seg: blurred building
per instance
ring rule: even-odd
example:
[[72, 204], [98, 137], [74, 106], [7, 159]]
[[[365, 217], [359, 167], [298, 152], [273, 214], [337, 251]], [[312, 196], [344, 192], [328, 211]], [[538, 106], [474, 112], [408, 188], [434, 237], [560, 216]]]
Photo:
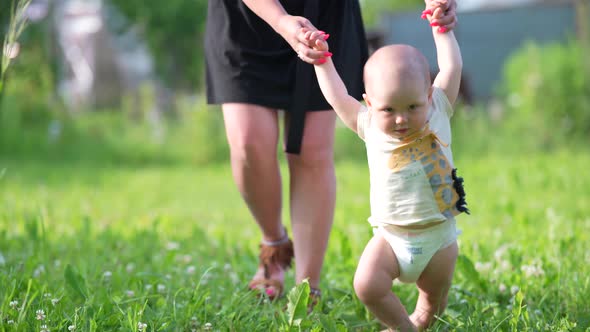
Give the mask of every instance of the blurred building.
[[47, 21], [53, 52], [58, 69], [58, 78], [59, 94], [71, 110], [110, 108], [118, 108], [125, 96], [137, 97], [141, 86], [148, 84], [155, 85], [157, 80], [151, 55], [141, 37], [119, 12], [108, 4], [108, 0], [33, 0], [27, 10], [28, 17], [32, 22]]
[[[501, 82], [504, 63], [510, 55], [529, 41], [541, 44], [555, 42], [565, 42], [568, 38], [576, 36], [576, 14], [575, 1], [511, 0], [458, 0], [459, 23], [455, 30], [455, 34], [461, 47], [464, 65], [464, 85], [462, 89], [467, 100], [485, 100], [493, 95], [496, 85]], [[437, 72], [436, 51], [432, 38], [431, 29], [420, 17], [422, 8], [415, 11], [395, 13], [384, 15], [380, 25], [381, 43], [405, 43], [415, 46], [425, 54], [432, 68]]]

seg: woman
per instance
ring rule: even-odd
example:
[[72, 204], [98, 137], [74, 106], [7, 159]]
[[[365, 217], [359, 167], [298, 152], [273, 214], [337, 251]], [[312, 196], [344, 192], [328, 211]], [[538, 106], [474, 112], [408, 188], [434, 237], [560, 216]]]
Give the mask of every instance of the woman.
[[[260, 264], [249, 286], [253, 289], [262, 289], [272, 299], [282, 295], [285, 271], [290, 265], [294, 254], [296, 283], [309, 278], [312, 297], [318, 299], [320, 275], [333, 218], [336, 186], [333, 157], [334, 135], [336, 116], [323, 97], [310, 64], [319, 63], [332, 54], [312, 50], [300, 28], [325, 31], [324, 38], [329, 40], [334, 62], [350, 94], [360, 100], [362, 92], [362, 69], [368, 55], [364, 29], [358, 0], [215, 0], [209, 2], [205, 43], [207, 71], [207, 96], [209, 104], [221, 104], [230, 151], [233, 176], [240, 192], [262, 232]], [[294, 242], [294, 247], [281, 220], [282, 193], [277, 148], [280, 129], [278, 110], [284, 110], [285, 139], [290, 183], [290, 216]], [[447, 2], [447, 14], [439, 20], [440, 25], [451, 29], [455, 26], [454, 0]]]

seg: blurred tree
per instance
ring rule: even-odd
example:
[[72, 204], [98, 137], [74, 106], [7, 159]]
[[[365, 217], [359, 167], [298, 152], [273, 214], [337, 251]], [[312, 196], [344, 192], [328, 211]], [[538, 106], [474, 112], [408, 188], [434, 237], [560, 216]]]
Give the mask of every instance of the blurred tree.
[[[578, 38], [580, 42], [581, 46], [586, 54], [590, 54], [590, 21], [589, 17], [590, 13], [590, 2], [587, 0], [577, 0], [576, 4], [576, 8], [578, 31]], [[584, 60], [587, 75], [590, 75], [590, 58], [586, 57]]]
[[182, 90], [186, 92], [192, 92], [196, 89], [200, 88], [203, 82], [202, 75], [204, 65], [202, 36], [204, 32], [207, 4], [207, 0], [169, 0], [165, 1], [147, 0], [110, 0], [111, 3], [129, 19], [129, 24], [137, 26], [145, 39], [155, 60], [156, 71], [170, 87], [176, 90]]
[[383, 13], [395, 11], [414, 9], [422, 6], [423, 7], [425, 3], [424, 0], [360, 0], [363, 16], [364, 21], [368, 28], [370, 28], [378, 24], [380, 17]]

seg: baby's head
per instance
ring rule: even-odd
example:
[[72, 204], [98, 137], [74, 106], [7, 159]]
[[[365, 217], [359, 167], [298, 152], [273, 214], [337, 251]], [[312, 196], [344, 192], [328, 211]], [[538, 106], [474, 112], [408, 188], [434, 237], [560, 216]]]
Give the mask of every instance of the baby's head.
[[402, 139], [422, 129], [426, 123], [428, 110], [431, 102], [432, 88], [428, 63], [423, 54], [414, 47], [407, 45], [389, 45], [379, 49], [369, 58], [364, 68], [365, 100], [374, 120], [382, 131], [395, 138]]

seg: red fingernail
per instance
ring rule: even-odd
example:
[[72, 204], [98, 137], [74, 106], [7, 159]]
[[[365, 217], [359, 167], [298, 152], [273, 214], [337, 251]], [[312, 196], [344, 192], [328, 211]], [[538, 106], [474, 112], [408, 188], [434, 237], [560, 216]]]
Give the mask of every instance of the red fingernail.
[[325, 32], [320, 30], [318, 30], [319, 33], [324, 34], [325, 34]]
[[441, 25], [437, 22], [434, 22], [430, 23], [430, 26], [435, 27]]
[[421, 19], [427, 19], [427, 14], [422, 13], [424, 14], [421, 15]]
[[318, 60], [319, 64], [324, 64], [327, 60], [324, 58], [322, 58]]
[[447, 32], [447, 28], [445, 27], [439, 27], [438, 30], [438, 32], [443, 33]]
[[421, 13], [424, 14], [432, 14], [432, 10], [428, 9], [429, 10], [425, 10]]
[[324, 56], [329, 57], [333, 55], [331, 52], [326, 52], [325, 51]]
[[324, 36], [324, 40], [327, 40], [330, 36], [330, 34], [325, 34]]

